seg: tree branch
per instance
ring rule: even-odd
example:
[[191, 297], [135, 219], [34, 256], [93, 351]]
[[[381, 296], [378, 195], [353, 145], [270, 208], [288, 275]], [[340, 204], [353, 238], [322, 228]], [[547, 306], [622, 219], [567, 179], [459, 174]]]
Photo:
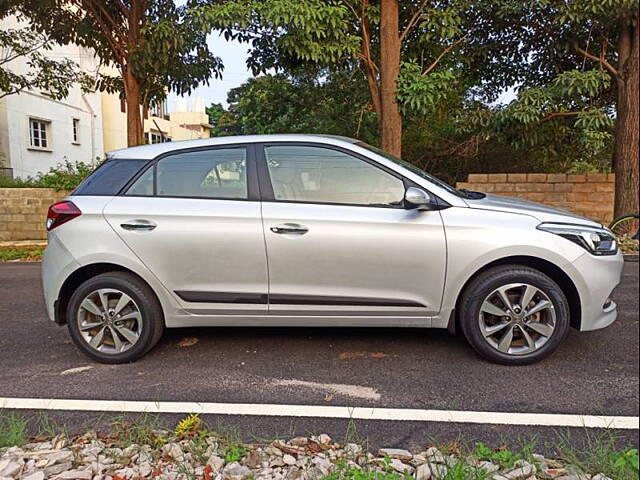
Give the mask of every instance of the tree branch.
[[443, 50], [433, 63], [422, 72], [422, 75], [426, 75], [432, 71], [437, 65], [443, 57], [466, 39], [469, 35], [469, 32], [462, 37]]
[[584, 50], [576, 45], [575, 47], [576, 51], [585, 57], [596, 61], [602, 64], [613, 76], [618, 77], [620, 75], [619, 71], [615, 68], [603, 57], [598, 57]]
[[582, 113], [583, 112], [571, 111], [563, 111], [559, 112], [553, 112], [549, 114], [535, 122], [534, 123], [535, 125], [546, 122], [547, 121], [553, 118], [558, 117], [576, 116]]
[[421, 4], [416, 11], [409, 22], [407, 26], [402, 33], [400, 39], [401, 44], [406, 37], [406, 36], [410, 34], [417, 24], [419, 19], [424, 11], [429, 0], [423, 0]]

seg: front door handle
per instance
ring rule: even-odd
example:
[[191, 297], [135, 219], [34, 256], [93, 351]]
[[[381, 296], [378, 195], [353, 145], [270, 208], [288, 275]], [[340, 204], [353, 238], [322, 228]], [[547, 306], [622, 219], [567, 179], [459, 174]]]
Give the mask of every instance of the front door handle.
[[308, 232], [310, 230], [305, 226], [293, 223], [285, 223], [281, 224], [271, 227], [270, 229], [273, 233], [280, 234], [293, 234], [302, 235]]
[[153, 222], [146, 220], [131, 220], [121, 224], [121, 228], [130, 231], [150, 231], [156, 228], [157, 224]]

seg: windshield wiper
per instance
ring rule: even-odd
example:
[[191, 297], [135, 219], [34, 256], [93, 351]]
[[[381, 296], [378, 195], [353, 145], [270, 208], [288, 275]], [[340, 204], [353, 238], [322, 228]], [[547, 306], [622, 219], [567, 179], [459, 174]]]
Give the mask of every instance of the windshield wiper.
[[486, 197], [486, 194], [481, 192], [467, 190], [469, 189], [459, 189], [457, 190], [463, 194], [463, 198], [470, 199], [482, 199]]

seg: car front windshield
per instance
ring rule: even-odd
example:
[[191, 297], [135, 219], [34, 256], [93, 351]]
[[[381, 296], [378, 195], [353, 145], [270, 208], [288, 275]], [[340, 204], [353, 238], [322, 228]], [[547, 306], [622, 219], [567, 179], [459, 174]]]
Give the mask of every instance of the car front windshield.
[[355, 144], [381, 156], [403, 167], [424, 179], [454, 195], [464, 197], [463, 193], [453, 187], [445, 182], [427, 173], [420, 168], [412, 164], [386, 152], [378, 148], [363, 142], [359, 142]]

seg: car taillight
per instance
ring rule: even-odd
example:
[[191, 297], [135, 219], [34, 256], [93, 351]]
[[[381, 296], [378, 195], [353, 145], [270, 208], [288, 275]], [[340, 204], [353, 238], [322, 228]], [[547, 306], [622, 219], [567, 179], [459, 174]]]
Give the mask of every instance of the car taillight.
[[63, 201], [54, 204], [49, 207], [46, 223], [47, 230], [49, 231], [81, 215], [82, 213], [80, 209], [71, 201]]

